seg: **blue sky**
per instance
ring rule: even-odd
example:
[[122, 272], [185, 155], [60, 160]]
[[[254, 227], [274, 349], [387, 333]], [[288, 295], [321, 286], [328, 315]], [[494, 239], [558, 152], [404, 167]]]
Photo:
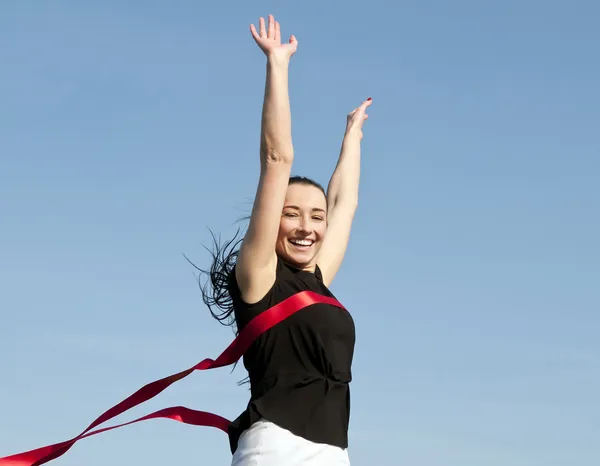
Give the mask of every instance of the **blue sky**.
[[[208, 315], [183, 252], [199, 264], [208, 264], [209, 227], [227, 237], [249, 210], [257, 179], [260, 113], [265, 61], [249, 34], [248, 24], [272, 12], [281, 22], [284, 35], [296, 34], [300, 45], [291, 67], [291, 91], [296, 159], [294, 171], [326, 183], [335, 165], [347, 113], [369, 95], [374, 100], [365, 129], [361, 198], [347, 259], [331, 290], [352, 312], [357, 325], [350, 438], [352, 465], [487, 466], [590, 466], [599, 464], [600, 413], [597, 401], [600, 385], [599, 300], [600, 226], [600, 63], [598, 59], [600, 5], [591, 1], [417, 2], [231, 2], [161, 1], [37, 2], [20, 0], [0, 4], [0, 224], [0, 456], [68, 439], [78, 433], [98, 415], [144, 384], [219, 354], [233, 336]], [[52, 464], [99, 466], [109, 464], [229, 464], [227, 437], [221, 432], [157, 419], [85, 440]], [[244, 375], [241, 364], [232, 375], [228, 369], [193, 375], [118, 421], [179, 404], [235, 418], [247, 403], [247, 388], [235, 385]]]

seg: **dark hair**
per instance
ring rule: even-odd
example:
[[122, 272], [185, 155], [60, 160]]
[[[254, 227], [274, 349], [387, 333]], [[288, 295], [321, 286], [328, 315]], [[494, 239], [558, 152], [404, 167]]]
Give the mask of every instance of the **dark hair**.
[[[204, 303], [206, 304], [214, 318], [223, 325], [233, 327], [237, 336], [238, 330], [235, 325], [235, 319], [232, 298], [229, 291], [230, 278], [237, 260], [240, 245], [243, 239], [240, 228], [235, 235], [224, 243], [211, 232], [213, 242], [212, 249], [206, 248], [212, 256], [211, 266], [208, 270], [204, 270], [191, 263], [199, 271], [198, 282]], [[325, 190], [321, 184], [309, 178], [300, 176], [291, 176], [288, 185], [299, 184], [313, 186], [319, 189], [327, 199]]]
[[299, 184], [311, 186], [315, 187], [321, 191], [324, 195], [327, 200], [327, 197], [326, 192], [323, 186], [319, 183], [307, 177], [299, 176], [293, 176], [291, 177], [290, 177], [288, 185], [297, 184]]

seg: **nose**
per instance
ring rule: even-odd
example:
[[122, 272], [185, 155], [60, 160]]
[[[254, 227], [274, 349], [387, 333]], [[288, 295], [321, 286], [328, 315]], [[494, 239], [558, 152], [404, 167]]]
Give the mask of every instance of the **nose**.
[[310, 221], [304, 217], [301, 217], [301, 219], [298, 225], [297, 230], [301, 233], [307, 235], [311, 233], [310, 226]]

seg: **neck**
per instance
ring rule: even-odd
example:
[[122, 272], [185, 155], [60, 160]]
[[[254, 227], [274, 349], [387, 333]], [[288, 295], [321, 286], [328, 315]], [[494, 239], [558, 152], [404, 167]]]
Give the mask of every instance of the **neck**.
[[312, 261], [307, 264], [303, 264], [303, 265], [291, 262], [283, 258], [281, 258], [281, 259], [284, 263], [290, 267], [300, 271], [302, 271], [314, 273], [316, 269], [316, 264]]

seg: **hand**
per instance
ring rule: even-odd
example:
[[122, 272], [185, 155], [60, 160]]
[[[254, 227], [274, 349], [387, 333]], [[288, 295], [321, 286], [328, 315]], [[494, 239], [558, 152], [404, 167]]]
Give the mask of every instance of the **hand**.
[[371, 105], [373, 99], [369, 98], [362, 102], [360, 106], [355, 109], [347, 115], [347, 119], [346, 134], [358, 134], [361, 140], [363, 136], [362, 131], [363, 123], [368, 119], [368, 115], [366, 112], [367, 108]]
[[268, 58], [281, 59], [290, 61], [291, 56], [297, 51], [298, 42], [293, 34], [290, 36], [289, 43], [283, 44], [281, 42], [280, 24], [274, 19], [273, 15], [268, 15], [268, 31], [265, 25], [264, 17], [260, 17], [259, 24], [260, 33], [258, 33], [253, 23], [250, 26], [250, 30], [255, 41]]

